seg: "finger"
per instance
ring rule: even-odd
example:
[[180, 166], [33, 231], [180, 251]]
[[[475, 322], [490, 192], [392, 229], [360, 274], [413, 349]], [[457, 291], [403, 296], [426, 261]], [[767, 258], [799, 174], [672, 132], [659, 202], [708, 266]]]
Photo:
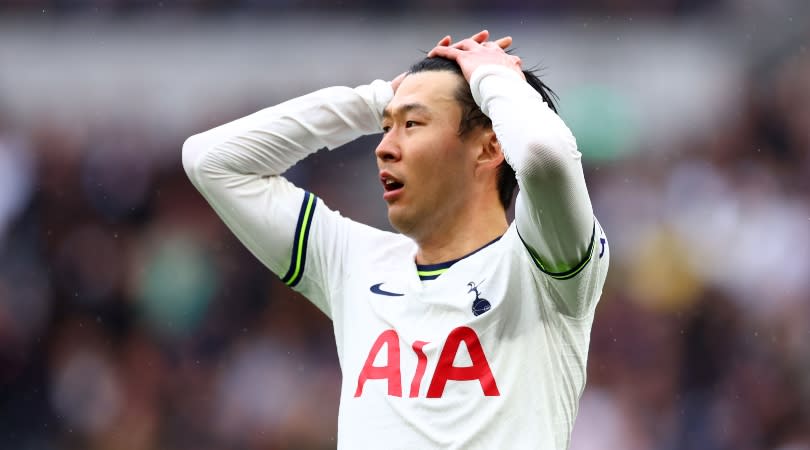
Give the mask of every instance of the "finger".
[[484, 44], [479, 42], [472, 38], [467, 38], [452, 45], [452, 48], [463, 50], [470, 50]]
[[489, 37], [489, 31], [487, 30], [483, 30], [470, 37], [472, 40], [480, 44], [481, 43], [485, 42]]
[[464, 40], [452, 45], [455, 49], [456, 48], [467, 50], [473, 48], [477, 44], [482, 44], [486, 42], [489, 37], [489, 30], [483, 30]]
[[507, 36], [494, 41], [500, 48], [505, 50], [507, 48], [512, 45], [513, 39], [511, 36]]
[[452, 42], [451, 36], [449, 35], [447, 35], [439, 41], [438, 42], [436, 45], [437, 46], [449, 46]]
[[427, 57], [441, 57], [453, 60], [463, 51], [453, 47], [443, 46], [436, 46], [428, 53]]

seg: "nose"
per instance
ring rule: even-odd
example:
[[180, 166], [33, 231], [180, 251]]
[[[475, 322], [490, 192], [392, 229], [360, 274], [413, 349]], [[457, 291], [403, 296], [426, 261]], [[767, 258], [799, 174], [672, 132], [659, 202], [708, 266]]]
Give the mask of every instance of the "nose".
[[401, 152], [397, 143], [393, 136], [393, 131], [388, 133], [384, 134], [380, 142], [374, 151], [378, 162], [393, 162], [398, 161], [401, 157]]

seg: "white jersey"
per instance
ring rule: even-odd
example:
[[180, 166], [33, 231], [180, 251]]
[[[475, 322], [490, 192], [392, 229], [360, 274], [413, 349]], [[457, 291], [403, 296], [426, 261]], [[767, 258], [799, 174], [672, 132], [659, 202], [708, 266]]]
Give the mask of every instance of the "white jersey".
[[[459, 260], [424, 267], [415, 264], [416, 244], [409, 238], [354, 222], [329, 209], [313, 195], [277, 176], [297, 160], [323, 146], [333, 148], [361, 135], [379, 131], [379, 116], [391, 97], [390, 85], [381, 81], [357, 88], [329, 88], [268, 109], [189, 139], [184, 146], [184, 163], [190, 178], [239, 238], [283, 281], [304, 295], [332, 319], [343, 377], [338, 424], [339, 449], [567, 449], [585, 379], [588, 345], [594, 310], [606, 277], [609, 255], [604, 232], [592, 215], [575, 145], [566, 128], [525, 83], [497, 67], [478, 68], [470, 83], [477, 102], [489, 117], [521, 184], [515, 219], [503, 236]], [[545, 185], [550, 174], [532, 172], [544, 168], [545, 148], [575, 162], [554, 169], [561, 179]], [[526, 114], [546, 120], [549, 126], [531, 133], [521, 124], [511, 129], [510, 119]], [[550, 198], [539, 208], [532, 195], [539, 190]], [[519, 151], [521, 145], [536, 153], [532, 158]], [[578, 263], [562, 264], [576, 254]]]

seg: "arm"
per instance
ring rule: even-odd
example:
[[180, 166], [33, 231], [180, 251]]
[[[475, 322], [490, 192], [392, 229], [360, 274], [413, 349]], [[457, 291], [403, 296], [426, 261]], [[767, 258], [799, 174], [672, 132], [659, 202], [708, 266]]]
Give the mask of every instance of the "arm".
[[[390, 83], [376, 81], [369, 85], [356, 88], [332, 87], [297, 98], [188, 138], [183, 146], [183, 165], [191, 181], [235, 234], [259, 260], [291, 286], [295, 286], [300, 281], [307, 247], [305, 237], [312, 242], [311, 230], [316, 239], [330, 240], [333, 247], [319, 249], [325, 252], [310, 263], [315, 264], [329, 259], [328, 252], [339, 253], [340, 215], [316, 204], [316, 199], [279, 176], [298, 161], [323, 147], [333, 149], [362, 135], [379, 132], [382, 110], [393, 95]], [[313, 286], [302, 289], [322, 290], [325, 279], [313, 280]], [[328, 314], [328, 306], [324, 300], [309, 298]]]
[[521, 237], [542, 269], [554, 278], [564, 279], [572, 276], [577, 269], [581, 269], [589, 256], [593, 240], [594, 222], [592, 209], [575, 140], [567, 126], [543, 101], [540, 95], [514, 71], [501, 65], [479, 66], [471, 77], [471, 87], [474, 98], [492, 122], [507, 161], [515, 171], [520, 189], [516, 202], [515, 221]]
[[515, 210], [515, 225], [535, 265], [547, 275], [544, 281], [552, 294], [552, 299], [561, 312], [575, 317], [590, 312], [598, 297], [607, 267], [607, 258], [601, 259], [598, 269], [592, 263], [587, 276], [579, 275], [592, 259], [595, 241], [603, 238], [594, 218], [574, 137], [562, 121], [543, 101], [541, 96], [525, 81], [520, 58], [505, 52], [500, 44], [467, 39], [451, 46], [448, 42], [433, 49], [428, 56], [441, 56], [457, 61], [470, 85], [473, 96], [484, 113], [490, 118], [508, 164], [515, 170], [520, 189]]
[[378, 80], [371, 84], [353, 89], [345, 87], [333, 87], [320, 90], [285, 102], [188, 138], [183, 146], [183, 164], [193, 183], [198, 187], [206, 175], [203, 166], [208, 167], [214, 161], [219, 161], [221, 169], [231, 174], [267, 176], [279, 175], [308, 155], [324, 147], [333, 149], [363, 135], [380, 132], [382, 110], [394, 94], [389, 83]]
[[551, 298], [559, 311], [572, 317], [582, 317], [593, 311], [604, 281], [608, 262], [607, 255], [600, 251], [598, 242], [605, 243], [603, 233], [595, 221], [575, 140], [567, 126], [543, 101], [540, 95], [513, 71], [501, 66], [481, 66], [473, 73], [471, 84], [473, 95], [485, 114], [490, 117], [507, 161], [515, 171], [520, 189], [516, 200], [515, 225], [522, 241], [538, 269], [544, 273]]

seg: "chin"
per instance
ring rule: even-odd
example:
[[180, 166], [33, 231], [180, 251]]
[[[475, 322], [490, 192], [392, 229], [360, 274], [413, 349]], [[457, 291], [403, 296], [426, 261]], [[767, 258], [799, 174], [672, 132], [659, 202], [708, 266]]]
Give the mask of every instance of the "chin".
[[409, 232], [413, 227], [412, 221], [407, 217], [401, 209], [394, 206], [389, 206], [388, 211], [388, 219], [393, 229], [400, 233], [405, 235], [409, 235]]
[[401, 228], [400, 224], [401, 222], [399, 216], [396, 212], [392, 211], [392, 207], [389, 207], [388, 212], [388, 218], [390, 225], [391, 223], [392, 228], [399, 232], [401, 232]]

